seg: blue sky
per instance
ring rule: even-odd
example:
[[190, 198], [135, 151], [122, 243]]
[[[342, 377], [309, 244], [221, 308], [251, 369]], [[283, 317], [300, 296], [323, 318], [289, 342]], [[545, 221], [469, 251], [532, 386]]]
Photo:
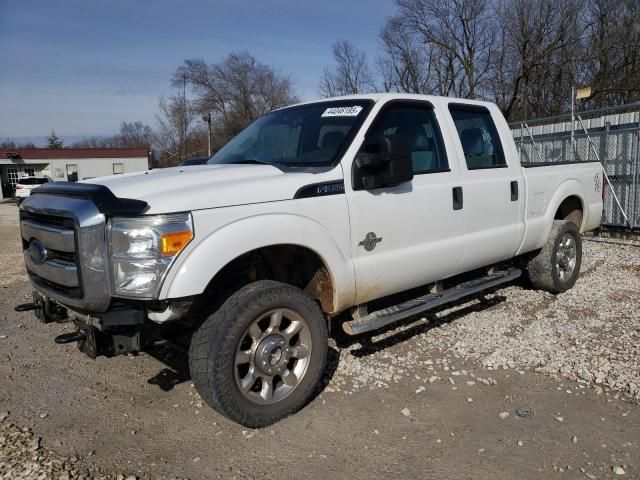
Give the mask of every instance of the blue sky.
[[319, 78], [324, 67], [332, 63], [330, 47], [335, 40], [348, 39], [374, 57], [380, 28], [395, 9], [392, 0], [351, 1], [347, 0], [327, 0], [305, 1], [283, 0], [158, 1], [146, 0], [0, 0], [0, 138], [45, 137], [53, 127], [62, 138], [115, 133], [121, 121], [140, 120], [154, 126], [158, 96], [170, 92], [169, 78], [186, 57], [203, 57], [209, 62], [216, 62], [233, 50], [246, 49], [260, 60], [289, 75], [293, 79], [297, 94], [304, 100], [316, 97]]

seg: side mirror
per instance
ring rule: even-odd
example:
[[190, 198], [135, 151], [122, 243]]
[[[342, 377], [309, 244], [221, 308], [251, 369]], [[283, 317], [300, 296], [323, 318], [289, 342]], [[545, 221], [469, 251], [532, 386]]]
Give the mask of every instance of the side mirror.
[[392, 187], [413, 179], [413, 171], [410, 148], [403, 136], [391, 135], [383, 138], [380, 144], [371, 146], [357, 154], [354, 160], [354, 165], [352, 169], [353, 190], [371, 190], [384, 187]]

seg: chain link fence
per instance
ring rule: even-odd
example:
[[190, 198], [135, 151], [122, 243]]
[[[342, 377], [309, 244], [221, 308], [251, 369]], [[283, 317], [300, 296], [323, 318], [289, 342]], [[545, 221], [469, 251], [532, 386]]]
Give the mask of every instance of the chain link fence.
[[605, 197], [602, 226], [640, 229], [640, 103], [624, 106], [588, 112], [576, 113], [573, 131], [570, 115], [544, 118], [510, 125], [512, 132], [520, 153], [520, 159], [524, 162], [577, 162], [598, 160], [602, 163], [611, 185], [605, 187]]

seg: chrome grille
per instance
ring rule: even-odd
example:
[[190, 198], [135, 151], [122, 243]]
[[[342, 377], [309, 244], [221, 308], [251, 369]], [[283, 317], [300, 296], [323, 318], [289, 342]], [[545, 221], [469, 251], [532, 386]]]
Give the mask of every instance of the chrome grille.
[[44, 223], [40, 220], [31, 218], [27, 215], [21, 221], [21, 229], [23, 241], [29, 241], [34, 238], [46, 245], [47, 249], [58, 250], [56, 251], [74, 253], [76, 249], [75, 242], [75, 233], [72, 225], [67, 227], [61, 226], [55, 226], [50, 224]]
[[110, 297], [105, 234], [105, 217], [99, 211], [94, 203], [87, 199], [57, 195], [40, 194], [30, 196], [20, 205], [21, 231], [26, 268], [33, 284], [43, 294], [71, 307], [99, 312], [106, 310], [110, 302]]

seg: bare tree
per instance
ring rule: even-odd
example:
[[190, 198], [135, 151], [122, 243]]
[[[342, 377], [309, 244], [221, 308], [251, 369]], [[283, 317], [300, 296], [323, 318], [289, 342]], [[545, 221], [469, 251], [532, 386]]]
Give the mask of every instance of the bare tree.
[[336, 64], [335, 69], [326, 69], [321, 79], [320, 90], [323, 95], [337, 95], [364, 91], [362, 85], [379, 84], [381, 90], [495, 100], [510, 121], [564, 113], [570, 108], [572, 86], [593, 85], [593, 96], [579, 104], [578, 108], [597, 107], [631, 102], [640, 100], [640, 4], [635, 0], [595, 0], [586, 3], [579, 0], [505, 0], [498, 2], [491, 0], [396, 0], [397, 14], [387, 20], [379, 35], [380, 47], [376, 58], [374, 72], [368, 71], [364, 54], [347, 41], [338, 42], [332, 47]]
[[428, 52], [427, 56], [430, 60], [430, 65], [436, 75], [437, 83], [440, 87], [440, 93], [452, 93], [460, 97], [475, 98], [482, 95], [481, 88], [491, 68], [496, 29], [496, 23], [489, 0], [395, 0], [399, 10], [398, 17], [409, 33], [416, 35], [419, 42], [423, 43]]
[[372, 75], [367, 60], [365, 52], [357, 49], [349, 40], [341, 40], [336, 42], [332, 46], [332, 51], [335, 63], [334, 68], [325, 67], [319, 86], [319, 94], [325, 97], [363, 93], [368, 91], [377, 90], [374, 84]]
[[149, 150], [154, 140], [154, 135], [151, 127], [139, 121], [131, 122], [123, 121], [120, 126], [120, 130], [118, 135], [116, 135], [116, 143], [123, 148], [145, 148]]
[[78, 148], [140, 148], [151, 149], [154, 142], [154, 133], [151, 127], [139, 121], [129, 122], [123, 121], [120, 125], [119, 133], [111, 136], [96, 136], [86, 137], [73, 143], [71, 147]]
[[588, 74], [593, 87], [591, 104], [595, 107], [628, 103], [640, 100], [640, 5], [633, 0], [594, 0], [589, 2], [587, 22], [587, 50], [590, 54], [587, 63]]
[[158, 126], [158, 130], [156, 133], [155, 142], [160, 152], [160, 161], [163, 166], [177, 165], [185, 156], [185, 145], [190, 144], [189, 140], [196, 136], [195, 126], [196, 116], [195, 110], [192, 105], [188, 102], [181, 92], [167, 98], [160, 97], [158, 106], [159, 111], [156, 117]]
[[192, 102], [192, 109], [200, 115], [212, 113], [213, 147], [218, 148], [234, 135], [260, 116], [272, 110], [297, 101], [290, 79], [273, 68], [260, 62], [246, 51], [231, 53], [220, 62], [215, 64], [207, 64], [203, 58], [188, 59], [176, 70], [172, 82], [174, 86], [181, 86], [185, 81], [195, 97]]
[[413, 34], [408, 29], [402, 17], [390, 17], [379, 34], [381, 50], [376, 63], [382, 80], [384, 91], [395, 91], [421, 94], [432, 93], [431, 83], [431, 61], [429, 53]]
[[0, 148], [15, 149], [32, 149], [37, 147], [32, 141], [21, 142], [14, 140], [10, 138], [5, 138], [0, 144]]
[[509, 120], [555, 114], [565, 111], [570, 101], [571, 86], [577, 82], [581, 49], [582, 30], [579, 21], [579, 3], [575, 0], [511, 0], [498, 11], [498, 17], [503, 28], [497, 43], [502, 47], [490, 82], [493, 92], [493, 98], [499, 105]]
[[114, 148], [114, 136], [88, 136], [76, 141], [70, 146], [73, 148]]

